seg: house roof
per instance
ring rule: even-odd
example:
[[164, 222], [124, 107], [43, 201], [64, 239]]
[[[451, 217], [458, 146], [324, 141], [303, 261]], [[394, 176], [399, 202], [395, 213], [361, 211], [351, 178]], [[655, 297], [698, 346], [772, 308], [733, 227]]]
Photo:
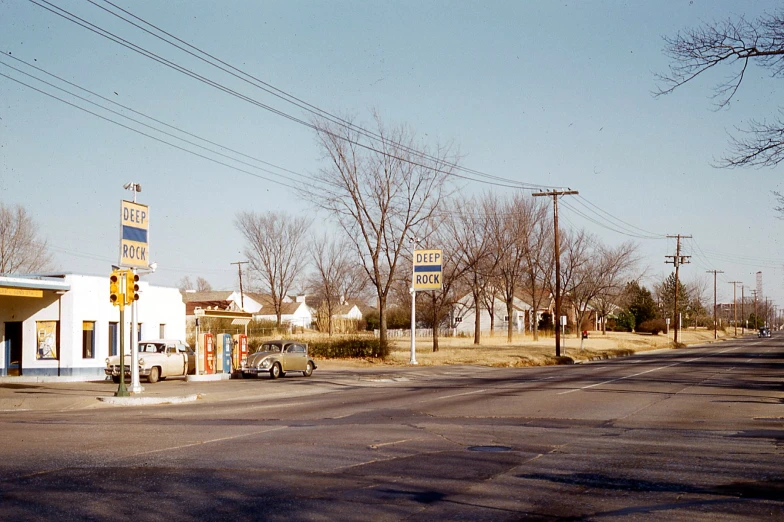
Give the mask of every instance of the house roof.
[[199, 307], [203, 309], [229, 310], [233, 302], [229, 300], [209, 300], [205, 301], [191, 301], [185, 302], [186, 310], [186, 316], [193, 316], [195, 308]]
[[228, 300], [228, 299], [234, 291], [227, 290], [223, 291], [192, 292], [187, 291], [185, 292], [180, 291], [185, 303], [196, 301], [221, 301]]

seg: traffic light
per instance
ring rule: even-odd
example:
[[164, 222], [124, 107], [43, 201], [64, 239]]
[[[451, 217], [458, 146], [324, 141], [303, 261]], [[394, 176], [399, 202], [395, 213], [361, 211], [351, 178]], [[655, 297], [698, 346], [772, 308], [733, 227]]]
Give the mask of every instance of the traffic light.
[[127, 270], [126, 279], [126, 292], [125, 294], [126, 304], [131, 304], [135, 301], [139, 299], [139, 285], [138, 283], [139, 279], [139, 275], [132, 272], [132, 270]]
[[115, 306], [121, 305], [121, 301], [123, 297], [120, 288], [120, 271], [116, 270], [113, 270], [110, 276], [110, 299], [111, 303]]

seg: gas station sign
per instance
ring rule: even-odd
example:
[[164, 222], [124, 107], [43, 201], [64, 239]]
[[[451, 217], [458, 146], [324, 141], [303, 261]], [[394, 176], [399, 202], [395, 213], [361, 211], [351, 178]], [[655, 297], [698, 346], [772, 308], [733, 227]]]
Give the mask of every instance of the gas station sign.
[[413, 290], [440, 290], [442, 287], [442, 250], [414, 250], [413, 277]]
[[121, 233], [119, 266], [131, 268], [147, 268], [149, 264], [149, 208], [145, 205], [123, 200], [121, 206]]

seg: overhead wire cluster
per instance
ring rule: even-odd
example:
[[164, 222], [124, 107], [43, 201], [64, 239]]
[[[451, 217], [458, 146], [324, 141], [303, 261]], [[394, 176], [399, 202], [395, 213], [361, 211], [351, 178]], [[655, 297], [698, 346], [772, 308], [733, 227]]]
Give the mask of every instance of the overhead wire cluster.
[[[375, 153], [390, 155], [385, 146], [405, 152], [407, 156], [394, 158], [438, 171], [432, 164], [441, 163], [446, 170], [440, 172], [459, 179], [493, 186], [526, 190], [552, 189], [557, 187], [511, 179], [444, 161], [416, 148], [392, 141], [376, 132], [353, 123], [287, 92], [174, 35], [108, 0], [87, 0], [91, 5], [207, 65], [304, 112], [304, 118], [272, 106], [148, 49], [116, 34], [47, 0], [28, 0], [34, 5], [175, 71], [247, 103], [318, 132], [333, 133], [315, 122], [322, 121], [346, 130], [333, 136]], [[15, 57], [5, 56], [0, 65], [26, 77], [25, 81], [10, 75], [8, 69], [0, 75], [53, 99], [111, 123], [184, 152], [244, 174], [289, 188], [309, 191], [314, 183], [321, 184], [326, 182], [272, 163], [196, 134], [112, 100]], [[665, 239], [666, 235], [645, 230], [617, 217], [581, 196], [577, 196], [572, 203], [563, 198], [560, 203], [575, 215], [595, 225], [628, 237], [649, 240]], [[41, 74], [37, 75], [10, 64], [9, 58]], [[53, 94], [45, 89], [56, 89], [59, 95]], [[714, 253], [718, 259], [731, 257]], [[30, 85], [30, 80], [38, 82], [38, 86]], [[41, 73], [49, 79], [42, 79]]]

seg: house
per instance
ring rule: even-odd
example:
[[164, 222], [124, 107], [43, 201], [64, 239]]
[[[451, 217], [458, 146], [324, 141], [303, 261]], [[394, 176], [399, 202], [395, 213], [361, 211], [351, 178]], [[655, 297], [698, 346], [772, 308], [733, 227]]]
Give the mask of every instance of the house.
[[[512, 317], [508, 316], [506, 304], [501, 295], [497, 293], [490, 293], [485, 301], [480, 303], [479, 309], [480, 331], [490, 331], [491, 322], [495, 330], [501, 330], [506, 331], [510, 322], [512, 323], [514, 332], [524, 332], [530, 321], [527, 317], [530, 313], [531, 305], [516, 295], [513, 301]], [[462, 297], [453, 305], [452, 314], [452, 321], [456, 332], [468, 335], [473, 335], [475, 328], [476, 313], [473, 295], [469, 293]], [[492, 321], [490, 311], [492, 308]]]
[[[290, 298], [284, 300], [281, 304], [281, 324], [288, 325], [294, 327], [310, 328], [314, 318], [315, 312], [305, 302], [305, 295], [301, 296], [296, 296], [294, 301]], [[254, 321], [277, 321], [277, 315], [270, 296], [265, 296], [265, 301], [258, 313], [254, 313], [253, 317]]]
[[[240, 310], [255, 313], [261, 309], [263, 295], [255, 293], [234, 291], [212, 291], [200, 292], [189, 290], [181, 291], [183, 303], [185, 302], [189, 312], [187, 315], [192, 316], [193, 309], [197, 306], [204, 308], [216, 306], [222, 309]], [[200, 303], [198, 304], [189, 304], [191, 303]]]
[[[130, 305], [124, 308], [124, 325], [120, 325], [120, 309], [109, 300], [109, 277], [61, 273], [56, 274], [0, 276], [0, 376], [14, 376], [40, 378], [57, 377], [74, 380], [104, 380], [105, 359], [119, 352], [121, 327], [126, 333], [126, 347], [132, 338], [132, 317]], [[177, 289], [150, 285], [142, 279], [139, 283], [140, 299], [136, 302], [137, 338], [162, 338], [185, 339], [185, 306]]]
[[[508, 317], [506, 304], [502, 292], [489, 293], [489, 297], [480, 303], [480, 331], [490, 332], [491, 319], [488, 305], [492, 303], [494, 320], [492, 321], [495, 331], [507, 331], [510, 319], [513, 325], [513, 331], [520, 333], [533, 331], [534, 320], [537, 325], [545, 313], [553, 314], [554, 302], [550, 293], [544, 290], [539, 290], [539, 308], [534, 312], [532, 304], [533, 299], [530, 292], [522, 290], [518, 290], [513, 300], [512, 318]], [[452, 325], [457, 333], [468, 335], [473, 335], [475, 326], [475, 313], [472, 293], [468, 293], [458, 300], [452, 308]]]

